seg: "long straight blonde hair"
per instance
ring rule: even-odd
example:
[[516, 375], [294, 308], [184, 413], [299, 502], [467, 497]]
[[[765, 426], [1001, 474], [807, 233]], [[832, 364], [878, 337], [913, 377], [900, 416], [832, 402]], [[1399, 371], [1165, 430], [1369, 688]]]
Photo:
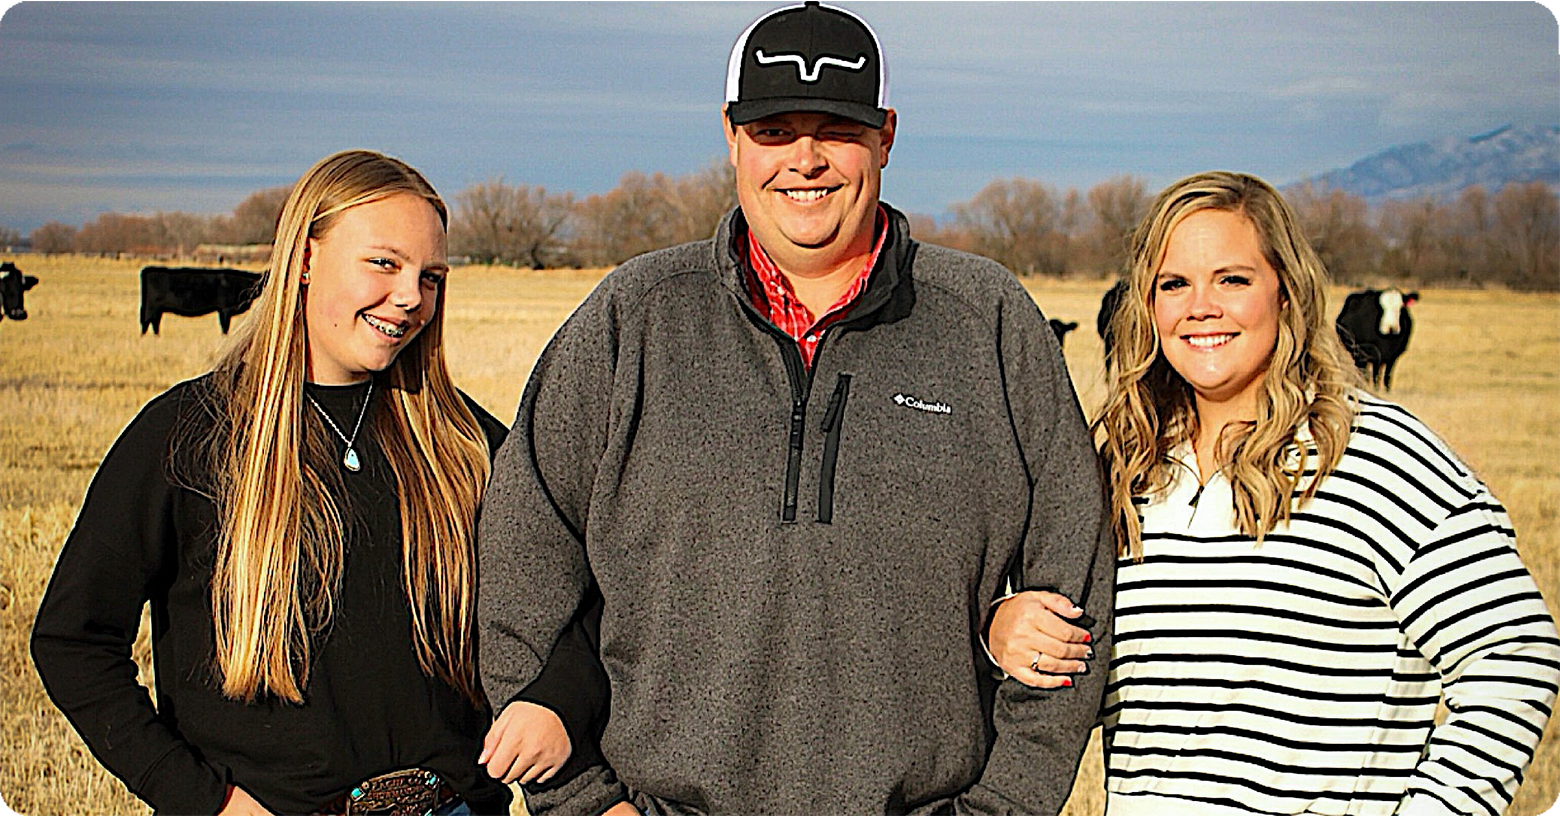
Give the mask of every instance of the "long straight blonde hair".
[[[1116, 342], [1107, 360], [1108, 393], [1103, 410], [1092, 426], [1106, 472], [1114, 528], [1121, 554], [1141, 557], [1141, 528], [1132, 497], [1165, 489], [1173, 479], [1169, 452], [1199, 431], [1192, 389], [1171, 367], [1162, 352], [1153, 317], [1154, 280], [1163, 261], [1170, 233], [1189, 215], [1204, 209], [1240, 213], [1256, 228], [1265, 258], [1277, 273], [1287, 306], [1282, 309], [1273, 357], [1258, 391], [1256, 420], [1224, 429], [1218, 447], [1219, 462], [1232, 486], [1238, 530], [1259, 541], [1277, 525], [1288, 520], [1293, 507], [1314, 497], [1318, 483], [1338, 465], [1348, 441], [1356, 409], [1353, 399], [1359, 376], [1326, 316], [1326, 269], [1301, 231], [1292, 210], [1272, 186], [1252, 175], [1209, 171], [1179, 180], [1162, 191], [1132, 237], [1128, 290], [1113, 316], [1111, 329]], [[1296, 437], [1303, 427], [1308, 428], [1315, 455]], [[1301, 479], [1308, 465], [1316, 471], [1310, 480]]]
[[[250, 702], [268, 694], [296, 704], [304, 701], [314, 641], [331, 623], [344, 560], [343, 483], [335, 455], [317, 420], [306, 419], [304, 395], [308, 341], [301, 282], [309, 239], [324, 237], [347, 209], [405, 192], [427, 199], [447, 228], [447, 207], [423, 176], [403, 162], [371, 151], [354, 150], [330, 155], [309, 169], [293, 187], [280, 216], [271, 258], [254, 311], [241, 325], [211, 378], [215, 429], [202, 451], [219, 522], [211, 595], [215, 630], [215, 664], [225, 696]], [[442, 349], [443, 283], [434, 317], [376, 381], [385, 397], [370, 428], [387, 456], [397, 483], [403, 547], [402, 583], [412, 615], [416, 651], [423, 671], [450, 684], [476, 705], [482, 701], [474, 654], [475, 519], [489, 471], [488, 445], [479, 424], [449, 378]]]

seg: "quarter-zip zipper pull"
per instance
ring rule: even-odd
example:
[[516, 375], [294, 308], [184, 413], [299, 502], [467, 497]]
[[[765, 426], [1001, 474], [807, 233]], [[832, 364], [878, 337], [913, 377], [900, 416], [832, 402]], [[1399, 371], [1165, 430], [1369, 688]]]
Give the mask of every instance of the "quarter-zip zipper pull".
[[804, 440], [806, 402], [804, 398], [794, 399], [791, 413], [786, 475], [782, 508], [782, 522], [795, 522], [798, 498], [799, 471]]
[[1190, 530], [1195, 520], [1199, 502], [1207, 483], [1199, 482], [1198, 487], [1189, 501], [1188, 505], [1191, 512], [1187, 519], [1186, 528]]

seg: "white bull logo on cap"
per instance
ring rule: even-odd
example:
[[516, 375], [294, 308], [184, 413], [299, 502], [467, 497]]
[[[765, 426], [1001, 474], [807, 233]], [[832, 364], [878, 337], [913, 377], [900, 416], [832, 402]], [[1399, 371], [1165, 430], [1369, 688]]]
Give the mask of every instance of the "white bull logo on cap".
[[767, 55], [760, 49], [753, 54], [758, 63], [765, 66], [789, 62], [796, 64], [800, 80], [808, 83], [817, 82], [823, 67], [830, 66], [856, 71], [863, 69], [867, 62], [867, 55], [862, 55], [854, 62], [831, 56], [821, 56], [816, 59], [809, 71], [805, 57], [800, 54], [787, 54]]

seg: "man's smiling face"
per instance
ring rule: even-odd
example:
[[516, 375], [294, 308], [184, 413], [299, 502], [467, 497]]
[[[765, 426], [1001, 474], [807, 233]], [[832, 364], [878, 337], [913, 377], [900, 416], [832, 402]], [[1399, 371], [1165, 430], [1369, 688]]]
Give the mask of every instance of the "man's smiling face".
[[895, 116], [891, 110], [882, 129], [831, 114], [802, 112], [780, 114], [725, 128], [731, 163], [735, 169], [737, 196], [750, 229], [782, 269], [795, 265], [835, 265], [855, 255], [870, 253], [874, 235], [874, 221], [879, 199], [881, 174], [894, 138]]

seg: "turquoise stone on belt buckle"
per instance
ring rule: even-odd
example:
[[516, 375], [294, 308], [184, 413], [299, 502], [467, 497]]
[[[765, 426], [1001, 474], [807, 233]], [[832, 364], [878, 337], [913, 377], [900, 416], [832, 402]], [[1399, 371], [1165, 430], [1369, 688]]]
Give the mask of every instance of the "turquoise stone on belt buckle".
[[381, 814], [385, 816], [426, 816], [433, 813], [440, 805], [441, 779], [436, 773], [422, 769], [406, 769], [385, 774], [362, 781], [349, 792], [346, 810], [346, 814]]

